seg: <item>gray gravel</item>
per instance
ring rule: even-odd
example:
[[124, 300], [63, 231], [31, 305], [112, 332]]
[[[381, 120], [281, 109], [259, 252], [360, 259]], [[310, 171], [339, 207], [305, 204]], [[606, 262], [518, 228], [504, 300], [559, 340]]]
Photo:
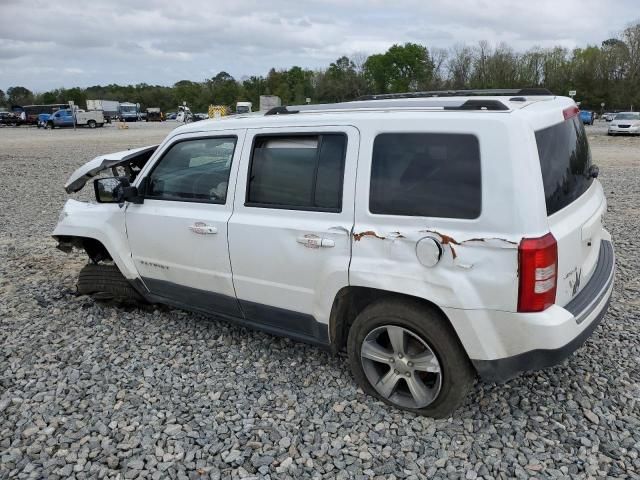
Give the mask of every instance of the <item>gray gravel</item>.
[[355, 387], [344, 359], [307, 346], [192, 314], [164, 308], [125, 308], [97, 303], [75, 294], [76, 275], [86, 260], [82, 254], [66, 255], [56, 250], [50, 235], [66, 196], [61, 187], [71, 171], [96, 154], [155, 143], [172, 127], [167, 124], [142, 124], [123, 130], [38, 131], [26, 128], [0, 128], [0, 474], [0, 478], [381, 478], [604, 478], [640, 478], [640, 242], [638, 235], [640, 212], [640, 138], [606, 138], [602, 125], [589, 129], [594, 154], [609, 201], [608, 226], [614, 237], [619, 262], [611, 312], [586, 345], [560, 367], [522, 376], [501, 387], [479, 383], [454, 418], [436, 421], [399, 412], [363, 394]]

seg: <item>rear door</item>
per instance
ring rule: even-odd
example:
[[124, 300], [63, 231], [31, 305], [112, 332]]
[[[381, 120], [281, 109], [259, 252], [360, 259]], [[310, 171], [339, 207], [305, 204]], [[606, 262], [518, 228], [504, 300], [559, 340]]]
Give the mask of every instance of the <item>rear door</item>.
[[248, 130], [241, 163], [233, 215], [229, 222], [229, 244], [235, 290], [246, 319], [259, 327], [311, 342], [328, 343], [327, 325], [333, 301], [337, 292], [348, 283], [348, 274], [351, 251], [350, 235], [354, 219], [354, 190], [359, 138], [358, 129], [345, 126], [308, 127]]
[[586, 134], [579, 116], [574, 116], [561, 122], [535, 132], [545, 193], [545, 199], [550, 230], [556, 239], [558, 247], [558, 267], [556, 303], [562, 306], [566, 305], [586, 284], [595, 269], [604, 232], [602, 226], [602, 217], [606, 211], [606, 201], [600, 183], [592, 178], [590, 171], [592, 164], [591, 155]]

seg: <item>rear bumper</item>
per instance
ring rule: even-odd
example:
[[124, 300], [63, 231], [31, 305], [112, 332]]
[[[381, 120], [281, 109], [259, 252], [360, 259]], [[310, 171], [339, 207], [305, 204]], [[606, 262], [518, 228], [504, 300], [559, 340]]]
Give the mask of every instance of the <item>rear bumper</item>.
[[536, 370], [555, 365], [563, 361], [582, 345], [600, 323], [608, 308], [613, 286], [615, 267], [615, 257], [611, 242], [602, 240], [597, 265], [589, 281], [578, 295], [564, 307], [555, 305], [542, 312], [528, 314], [492, 311], [469, 311], [450, 317], [478, 373], [483, 380], [499, 382], [504, 382], [524, 371]]

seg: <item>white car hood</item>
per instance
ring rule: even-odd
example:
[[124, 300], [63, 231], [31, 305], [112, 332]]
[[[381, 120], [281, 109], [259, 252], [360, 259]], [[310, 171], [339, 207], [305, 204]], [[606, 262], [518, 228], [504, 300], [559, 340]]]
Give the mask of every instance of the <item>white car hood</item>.
[[154, 151], [159, 145], [153, 145], [139, 148], [131, 149], [124, 151], [107, 154], [97, 157], [75, 170], [68, 180], [64, 187], [67, 193], [74, 193], [82, 189], [88, 180], [104, 170], [129, 162], [139, 155], [148, 153], [150, 151]]

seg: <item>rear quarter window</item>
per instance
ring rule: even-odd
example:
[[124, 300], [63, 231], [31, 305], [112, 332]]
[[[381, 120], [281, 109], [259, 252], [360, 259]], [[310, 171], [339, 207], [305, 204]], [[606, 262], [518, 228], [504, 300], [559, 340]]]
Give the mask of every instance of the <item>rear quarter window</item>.
[[377, 136], [374, 140], [371, 175], [369, 208], [371, 213], [404, 216], [416, 216], [467, 219], [477, 218], [481, 211], [481, 168], [479, 143], [477, 138], [470, 134], [414, 133], [385, 133]]
[[591, 156], [586, 133], [580, 120], [577, 116], [560, 123], [535, 132], [536, 140], [544, 186], [547, 215], [551, 215], [570, 204], [583, 194], [589, 187], [593, 180], [589, 173], [589, 169], [591, 165]]

